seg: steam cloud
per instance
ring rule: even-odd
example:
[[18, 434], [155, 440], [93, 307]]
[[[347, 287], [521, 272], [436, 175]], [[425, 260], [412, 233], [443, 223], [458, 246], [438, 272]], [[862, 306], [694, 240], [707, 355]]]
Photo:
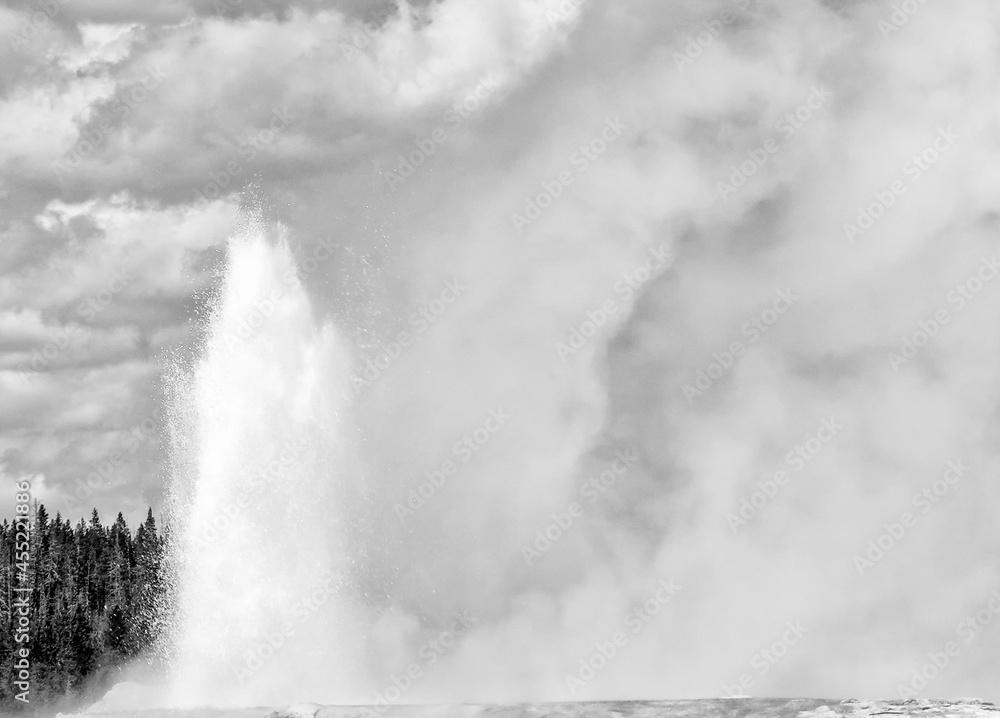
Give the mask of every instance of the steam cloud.
[[[930, 695], [996, 695], [989, 678], [999, 647], [991, 627], [962, 622], [986, 607], [997, 584], [997, 536], [988, 517], [994, 502], [996, 379], [992, 377], [998, 295], [990, 281], [964, 302], [954, 287], [974, 280], [995, 244], [995, 101], [987, 91], [996, 75], [996, 10], [980, 2], [947, 5], [925, 4], [903, 21], [883, 4], [754, 3], [744, 10], [732, 3], [591, 3], [576, 20], [549, 29], [561, 39], [545, 63], [517, 83], [510, 83], [386, 200], [379, 185], [362, 199], [385, 224], [386, 250], [376, 235], [391, 317], [400, 318], [455, 276], [470, 290], [358, 400], [375, 498], [364, 553], [374, 592], [401, 615], [430, 623], [411, 647], [442, 626], [432, 618], [466, 610], [481, 619], [475, 629], [412, 688], [406, 699], [473, 701], [720, 695], [748, 673], [756, 695], [893, 695], [952, 640], [962, 652], [925, 690]], [[453, 480], [399, 527], [391, 505], [450, 455], [450, 447], [501, 403], [512, 419]], [[401, 140], [377, 155], [384, 175], [441, 121], [441, 105], [430, 103], [423, 114], [407, 113]], [[520, 550], [576, 500], [585, 515], [528, 567]], [[630, 640], [596, 677], [571, 693], [567, 678], [619, 629]], [[579, 492], [629, 446], [642, 457], [593, 505]], [[671, 576], [684, 588], [636, 635], [624, 621]], [[791, 478], [744, 526], [726, 518], [781, 469]], [[913, 496], [941, 479], [956, 458], [972, 468], [925, 515]], [[535, 214], [526, 205], [565, 171], [576, 180], [519, 234], [510, 216]], [[592, 339], [561, 361], [559, 348], [609, 299], [617, 310]], [[570, 157], [600, 135], [609, 118], [628, 127], [583, 173]], [[915, 524], [882, 559], [868, 567], [870, 545], [907, 511]], [[696, 381], [736, 341], [745, 351], [702, 394], [684, 395]], [[665, 267], [630, 296], [623, 286], [660, 246], [670, 254]], [[911, 360], [904, 343], [942, 308], [950, 319]], [[759, 654], [785, 635], [788, 621], [804, 624], [806, 634], [775, 663]], [[718, 25], [727, 10], [735, 16], [699, 55], [690, 45]], [[830, 418], [841, 427], [817, 453], [813, 439]], [[399, 675], [414, 656], [404, 651], [386, 674]], [[776, 319], [773, 307], [780, 291], [795, 298]]]
[[[252, 176], [274, 219], [286, 224], [317, 325], [332, 323], [354, 347], [349, 413], [360, 469], [337, 477], [343, 536], [353, 563], [349, 601], [363, 608], [367, 643], [355, 649], [369, 680], [332, 688], [323, 698], [368, 702], [418, 665], [399, 701], [492, 701], [716, 696], [737, 685], [755, 695], [892, 696], [951, 641], [960, 648], [923, 694], [999, 698], [994, 679], [1000, 644], [989, 596], [1000, 587], [997, 435], [1000, 281], [994, 281], [1000, 178], [997, 167], [1000, 7], [986, 0], [923, 3], [633, 0], [449, 0], [412, 7], [365, 27], [376, 9], [288, 7], [279, 20], [251, 8], [143, 33], [111, 68], [96, 70], [92, 94], [106, 96], [99, 77], [127, 88], [149, 64], [163, 67], [163, 87], [126, 117], [126, 126], [64, 180], [63, 191], [90, 216], [123, 201], [166, 242], [173, 228], [202, 221], [206, 232], [182, 245], [204, 259], [234, 225], [240, 198], [226, 195]], [[36, 147], [19, 171], [50, 180], [52, 159]], [[427, 649], [460, 615], [474, 618], [447, 650]], [[610, 641], [616, 654], [584, 681], [580, 666]], [[950, 461], [970, 468], [942, 485]], [[297, 657], [286, 651], [276, 658], [294, 675]], [[290, 684], [288, 701], [312, 698]], [[665, 601], [661, 581], [681, 586]]]

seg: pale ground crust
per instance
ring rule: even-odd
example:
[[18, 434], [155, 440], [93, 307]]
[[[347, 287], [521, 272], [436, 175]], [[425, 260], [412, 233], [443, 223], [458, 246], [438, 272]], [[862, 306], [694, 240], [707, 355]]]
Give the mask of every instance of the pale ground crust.
[[[379, 718], [569, 718], [734, 718], [892, 718], [896, 716], [916, 716], [930, 718], [1000, 718], [1000, 708], [990, 703], [973, 700], [952, 701], [942, 700], [857, 700], [758, 698], [732, 698], [664, 701], [622, 701], [536, 704], [440, 705], [391, 706], [373, 714]], [[124, 718], [129, 715], [138, 718], [373, 718], [372, 708], [363, 706], [323, 706], [307, 703], [280, 709], [263, 707], [235, 709], [154, 710], [106, 713], [98, 712], [78, 714], [82, 718]]]

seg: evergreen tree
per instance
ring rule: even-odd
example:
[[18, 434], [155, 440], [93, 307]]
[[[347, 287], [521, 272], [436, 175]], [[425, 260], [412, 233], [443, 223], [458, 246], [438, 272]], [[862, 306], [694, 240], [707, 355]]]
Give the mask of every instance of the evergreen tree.
[[[51, 519], [44, 505], [36, 504], [32, 515], [26, 580], [29, 587], [30, 642], [15, 643], [17, 588], [25, 584], [17, 569], [17, 526], [5, 520], [0, 525], [0, 662], [0, 713], [50, 704], [55, 708], [65, 707], [85, 693], [95, 694], [106, 688], [119, 668], [129, 661], [152, 656], [159, 636], [165, 592], [165, 538], [160, 536], [151, 509], [133, 536], [120, 512], [112, 525], [104, 527], [95, 508], [88, 523], [81, 520], [74, 526], [58, 514]], [[30, 707], [14, 700], [15, 652], [23, 648], [30, 650], [31, 676]]]

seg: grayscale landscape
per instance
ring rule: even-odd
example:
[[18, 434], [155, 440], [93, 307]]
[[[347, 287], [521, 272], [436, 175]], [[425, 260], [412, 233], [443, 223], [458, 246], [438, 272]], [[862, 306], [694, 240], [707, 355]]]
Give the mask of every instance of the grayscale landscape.
[[0, 714], [41, 716], [437, 718], [802, 718], [994, 715], [1000, 690], [1000, 5], [994, 0], [80, 0], [0, 0]]

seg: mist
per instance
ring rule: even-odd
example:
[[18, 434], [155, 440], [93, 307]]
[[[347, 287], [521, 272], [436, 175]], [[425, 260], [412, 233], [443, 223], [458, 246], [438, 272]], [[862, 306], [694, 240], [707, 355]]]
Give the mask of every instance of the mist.
[[[354, 397], [366, 486], [351, 506], [365, 594], [380, 607], [382, 696], [415, 664], [421, 674], [400, 700], [487, 701], [764, 695], [966, 695], [994, 696], [997, 531], [991, 529], [997, 383], [991, 376], [997, 345], [996, 239], [995, 98], [983, 91], [995, 78], [997, 13], [987, 3], [923, 4], [913, 14], [877, 4], [757, 3], [621, 3], [552, 4], [526, 57], [546, 56], [520, 77], [490, 51], [510, 38], [527, 5], [499, 9], [481, 52], [466, 51], [468, 40], [427, 35], [423, 58], [450, 51], [449, 71], [467, 81], [441, 101], [429, 97], [413, 108], [401, 83], [385, 133], [349, 176], [286, 185], [301, 204], [291, 221], [308, 254], [310, 234], [362, 249], [375, 265], [374, 280], [356, 291], [382, 314], [356, 334], [357, 376], [384, 354]], [[431, 662], [424, 647], [462, 611], [478, 619], [452, 649]], [[500, 406], [510, 417], [466, 462], [454, 447]], [[454, 104], [472, 96], [482, 76], [506, 79], [454, 130], [446, 118]], [[423, 331], [413, 313], [439, 296], [450, 280], [464, 289]], [[324, 284], [317, 273], [316, 300], [336, 317], [344, 287]], [[931, 681], [914, 678], [933, 654], [948, 662]], [[444, 29], [464, 5], [444, 3], [432, 24]], [[450, 459], [457, 471], [437, 488], [432, 473]], [[388, 30], [374, 38], [376, 64], [393, 41]], [[620, 475], [614, 471], [615, 451], [638, 456]], [[664, 604], [661, 580], [681, 586]], [[407, 158], [425, 156], [407, 179]], [[393, 344], [407, 330], [413, 345]], [[645, 622], [642, 605], [658, 607]]]
[[[163, 259], [176, 297], [197, 297], [202, 325], [226, 295], [216, 291], [225, 238], [252, 216], [275, 271], [295, 268], [297, 325], [302, 336], [337, 336], [337, 359], [303, 358], [282, 313], [263, 316], [257, 332], [290, 349], [281, 367], [305, 366], [338, 404], [331, 437], [351, 459], [323, 462], [331, 514], [306, 527], [343, 573], [335, 594], [267, 658], [264, 698], [376, 703], [685, 698], [733, 695], [1000, 697], [994, 679], [1000, 654], [1000, 537], [992, 513], [1000, 497], [996, 357], [1000, 347], [998, 113], [1000, 8], [985, 0], [950, 2], [445, 0], [393, 8], [293, 5], [276, 14], [250, 7], [140, 29], [94, 45], [89, 92], [108, 98], [100, 83], [132, 88], [146, 67], [160, 67], [164, 84], [127, 116], [123, 130], [63, 178], [49, 217], [126, 213], [150, 277]], [[205, 334], [162, 330], [153, 348], [204, 355]], [[245, 277], [244, 308], [267, 299], [275, 281]], [[351, 638], [306, 650], [305, 635], [328, 636], [350, 616]], [[19, 171], [51, 183], [50, 158], [37, 153]], [[264, 634], [244, 637], [241, 654], [267, 643]], [[306, 591], [283, 604], [288, 615], [313, 593]], [[95, 222], [112, 244], [114, 222]]]

